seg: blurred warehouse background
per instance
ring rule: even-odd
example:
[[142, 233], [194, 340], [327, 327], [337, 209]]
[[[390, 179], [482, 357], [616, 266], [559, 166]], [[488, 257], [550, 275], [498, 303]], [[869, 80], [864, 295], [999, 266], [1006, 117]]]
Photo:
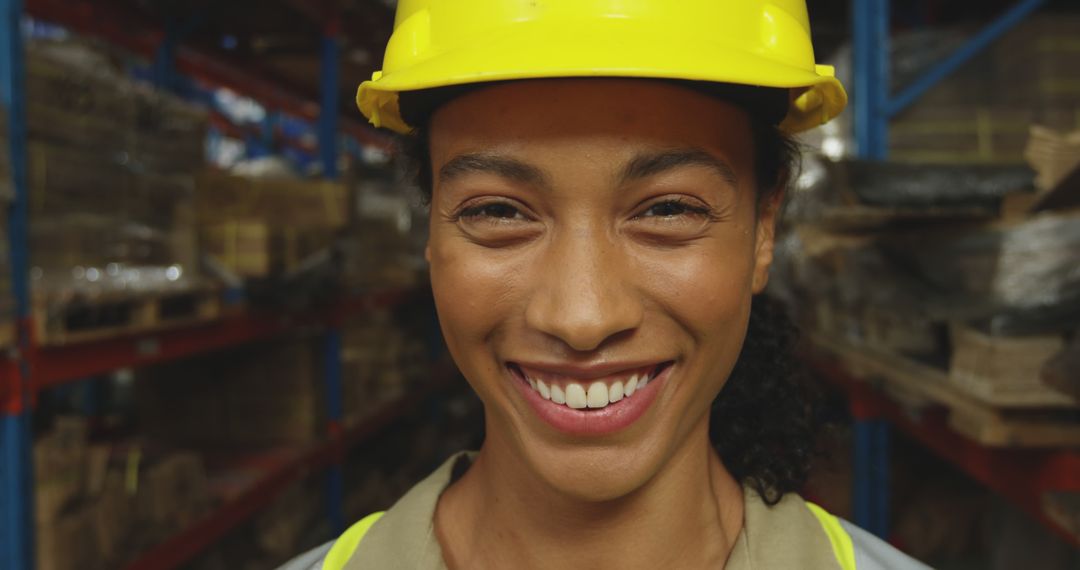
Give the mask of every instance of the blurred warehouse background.
[[[393, 21], [394, 0], [0, 0], [0, 196], [7, 205], [0, 242], [0, 570], [189, 569], [266, 569], [336, 536], [350, 522], [389, 505], [454, 451], [477, 448], [483, 437], [482, 410], [442, 348], [423, 261], [427, 214], [389, 135], [369, 128], [352, 103], [356, 86], [379, 67]], [[821, 436], [824, 454], [803, 494], [940, 569], [1077, 569], [1080, 561], [1080, 3], [1067, 0], [808, 0], [819, 61], [835, 65], [854, 101], [842, 119], [805, 136], [806, 155], [787, 208], [771, 294], [786, 302], [803, 330], [801, 355], [832, 427]]]

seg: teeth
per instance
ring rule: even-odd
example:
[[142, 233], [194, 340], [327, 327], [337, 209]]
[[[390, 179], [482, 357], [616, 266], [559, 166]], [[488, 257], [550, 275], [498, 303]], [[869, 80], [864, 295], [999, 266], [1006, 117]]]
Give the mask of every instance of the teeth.
[[566, 396], [563, 390], [560, 386], [554, 384], [550, 387], [551, 397], [551, 401], [557, 404], [566, 405]]
[[609, 387], [608, 392], [608, 400], [612, 403], [616, 402], [620, 400], [624, 397], [623, 385], [622, 381], [617, 381]]
[[626, 397], [632, 396], [635, 392], [637, 388], [638, 380], [638, 375], [633, 375], [627, 382], [624, 389], [624, 393]]
[[533, 390], [546, 400], [575, 409], [598, 409], [632, 396], [649, 384], [650, 378], [648, 374], [634, 374], [624, 381], [616, 381], [609, 386], [601, 381], [595, 381], [587, 385], [572, 382], [563, 386], [526, 377], [527, 382]]
[[547, 385], [542, 381], [537, 381], [538, 390], [541, 396], [546, 400], [551, 400], [551, 393]]
[[601, 408], [607, 406], [609, 402], [608, 386], [602, 382], [594, 382], [589, 387], [587, 395], [587, 404], [589, 408]]
[[587, 398], [585, 390], [580, 384], [574, 383], [570, 383], [567, 387], [565, 393], [567, 406], [573, 409], [583, 409], [587, 407]]

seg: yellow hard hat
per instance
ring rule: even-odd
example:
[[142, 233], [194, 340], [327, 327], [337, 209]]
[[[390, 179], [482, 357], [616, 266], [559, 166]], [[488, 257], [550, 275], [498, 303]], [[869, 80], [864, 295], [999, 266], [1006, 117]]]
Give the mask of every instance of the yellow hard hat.
[[806, 0], [399, 0], [393, 33], [386, 50], [383, 69], [359, 87], [356, 101], [363, 114], [375, 125], [406, 134], [410, 129], [401, 115], [398, 98], [401, 92], [504, 80], [574, 77], [626, 77], [678, 79], [789, 89], [789, 109], [780, 129], [793, 134], [822, 124], [838, 115], [846, 105], [847, 95], [829, 66], [815, 65]]

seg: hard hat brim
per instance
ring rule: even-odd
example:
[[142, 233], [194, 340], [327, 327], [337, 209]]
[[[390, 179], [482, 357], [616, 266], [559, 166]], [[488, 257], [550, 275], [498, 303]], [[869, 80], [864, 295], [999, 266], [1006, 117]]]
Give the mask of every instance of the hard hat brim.
[[374, 78], [360, 85], [357, 95], [357, 103], [362, 113], [376, 126], [407, 134], [412, 129], [401, 117], [398, 102], [399, 92], [467, 84], [524, 79], [588, 77], [680, 79], [788, 89], [791, 93], [788, 114], [780, 126], [785, 132], [796, 133], [821, 125], [839, 114], [846, 107], [847, 96], [840, 82], [831, 75], [831, 69], [821, 66], [812, 71], [787, 65], [718, 40], [706, 45], [641, 33], [604, 33], [593, 23], [577, 31], [524, 23], [507, 32], [491, 36], [454, 50], [440, 52], [406, 68], [376, 73]]

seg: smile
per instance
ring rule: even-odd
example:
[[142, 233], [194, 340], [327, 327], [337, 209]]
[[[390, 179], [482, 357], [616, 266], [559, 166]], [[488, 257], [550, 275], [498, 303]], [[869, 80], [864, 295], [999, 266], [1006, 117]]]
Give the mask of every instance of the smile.
[[572, 378], [543, 373], [523, 367], [518, 367], [529, 387], [543, 398], [557, 404], [566, 406], [572, 409], [601, 409], [633, 396], [636, 391], [643, 389], [662, 371], [663, 365], [659, 365], [630, 370], [600, 380], [580, 381]]
[[627, 428], [641, 418], [657, 399], [657, 395], [674, 367], [674, 362], [668, 361], [659, 364], [618, 366], [583, 369], [508, 363], [507, 367], [524, 399], [539, 419], [559, 431], [572, 436], [589, 437], [611, 434]]

